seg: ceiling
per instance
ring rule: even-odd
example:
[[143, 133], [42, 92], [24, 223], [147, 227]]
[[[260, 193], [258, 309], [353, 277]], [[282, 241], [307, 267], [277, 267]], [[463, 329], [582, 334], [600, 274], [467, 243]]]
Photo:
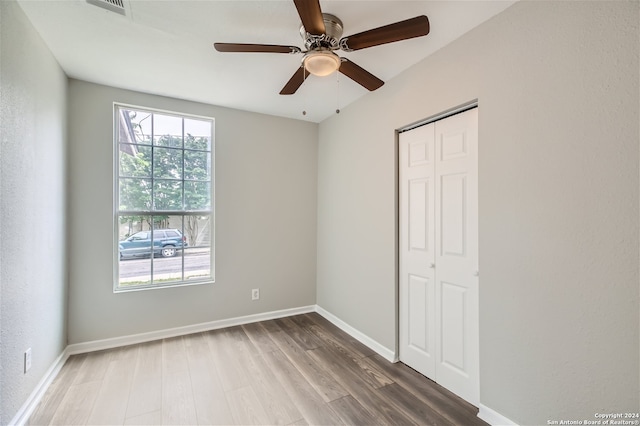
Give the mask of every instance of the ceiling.
[[[221, 53], [214, 50], [213, 42], [277, 44], [304, 47], [299, 33], [300, 19], [292, 0], [234, 1], [202, 0], [125, 0], [125, 16], [90, 5], [84, 0], [17, 0], [69, 77], [111, 86], [250, 111], [319, 122], [368, 93], [366, 89], [341, 74], [324, 77], [310, 76], [294, 95], [284, 96], [278, 93], [300, 65], [301, 55], [253, 53]], [[347, 53], [338, 52], [383, 80], [387, 81], [511, 5], [516, 1], [395, 1], [321, 0], [322, 11], [336, 15], [343, 21], [345, 36], [424, 14], [430, 19], [431, 31], [427, 36]]]

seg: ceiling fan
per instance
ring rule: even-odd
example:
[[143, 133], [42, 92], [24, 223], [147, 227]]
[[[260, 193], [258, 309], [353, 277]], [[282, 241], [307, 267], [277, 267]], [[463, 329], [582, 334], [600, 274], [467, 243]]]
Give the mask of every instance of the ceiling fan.
[[428, 18], [423, 15], [342, 38], [343, 26], [342, 21], [334, 15], [322, 13], [319, 0], [293, 0], [302, 22], [300, 32], [307, 50], [302, 50], [296, 46], [232, 43], [214, 43], [215, 49], [220, 52], [269, 53], [304, 54], [300, 66], [280, 92], [281, 95], [290, 95], [295, 93], [310, 73], [319, 76], [326, 76], [337, 70], [369, 90], [376, 90], [385, 83], [380, 79], [346, 58], [338, 56], [334, 51], [339, 50], [348, 52], [427, 35], [430, 29]]

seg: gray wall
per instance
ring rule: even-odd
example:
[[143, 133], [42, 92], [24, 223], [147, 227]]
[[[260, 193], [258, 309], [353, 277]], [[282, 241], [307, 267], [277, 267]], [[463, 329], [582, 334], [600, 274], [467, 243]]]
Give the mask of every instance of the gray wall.
[[[106, 87], [70, 79], [69, 90], [70, 179], [69, 314], [69, 343], [77, 343], [195, 324], [246, 315], [315, 304], [316, 250], [317, 124], [240, 111]], [[215, 117], [215, 162], [216, 284], [202, 285], [113, 294], [112, 253], [113, 225], [113, 141], [112, 130], [113, 102]], [[260, 301], [251, 301], [251, 288], [260, 288]]]
[[474, 99], [479, 101], [480, 370], [482, 404], [521, 424], [547, 424], [547, 420], [593, 419], [596, 412], [639, 411], [639, 251], [639, 47], [639, 2], [535, 2], [521, 1], [320, 125], [318, 180], [318, 304], [388, 348], [396, 348], [396, 235], [395, 130]]
[[[40, 380], [66, 346], [66, 210], [66, 108], [67, 78], [18, 5], [14, 1], [4, 0], [0, 2], [0, 136], [0, 254], [0, 424], [8, 424]], [[23, 352], [32, 347], [33, 365], [29, 372], [23, 374]]]

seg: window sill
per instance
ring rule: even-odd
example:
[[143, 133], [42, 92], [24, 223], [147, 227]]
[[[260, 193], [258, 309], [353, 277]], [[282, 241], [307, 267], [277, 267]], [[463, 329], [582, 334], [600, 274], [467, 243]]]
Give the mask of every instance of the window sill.
[[123, 287], [114, 286], [113, 293], [125, 293], [142, 291], [163, 289], [172, 288], [177, 288], [188, 287], [211, 284], [215, 284], [215, 279], [212, 278], [210, 279], [194, 281], [184, 281], [161, 285], [155, 285]]

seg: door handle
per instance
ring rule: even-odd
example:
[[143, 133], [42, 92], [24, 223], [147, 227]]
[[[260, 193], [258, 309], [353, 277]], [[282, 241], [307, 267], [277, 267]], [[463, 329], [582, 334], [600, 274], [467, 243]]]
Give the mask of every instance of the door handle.
[[473, 276], [478, 277], [479, 277], [479, 272], [477, 269], [473, 274]]
[[435, 263], [431, 263], [429, 267], [432, 269], [436, 268], [435, 267]]

